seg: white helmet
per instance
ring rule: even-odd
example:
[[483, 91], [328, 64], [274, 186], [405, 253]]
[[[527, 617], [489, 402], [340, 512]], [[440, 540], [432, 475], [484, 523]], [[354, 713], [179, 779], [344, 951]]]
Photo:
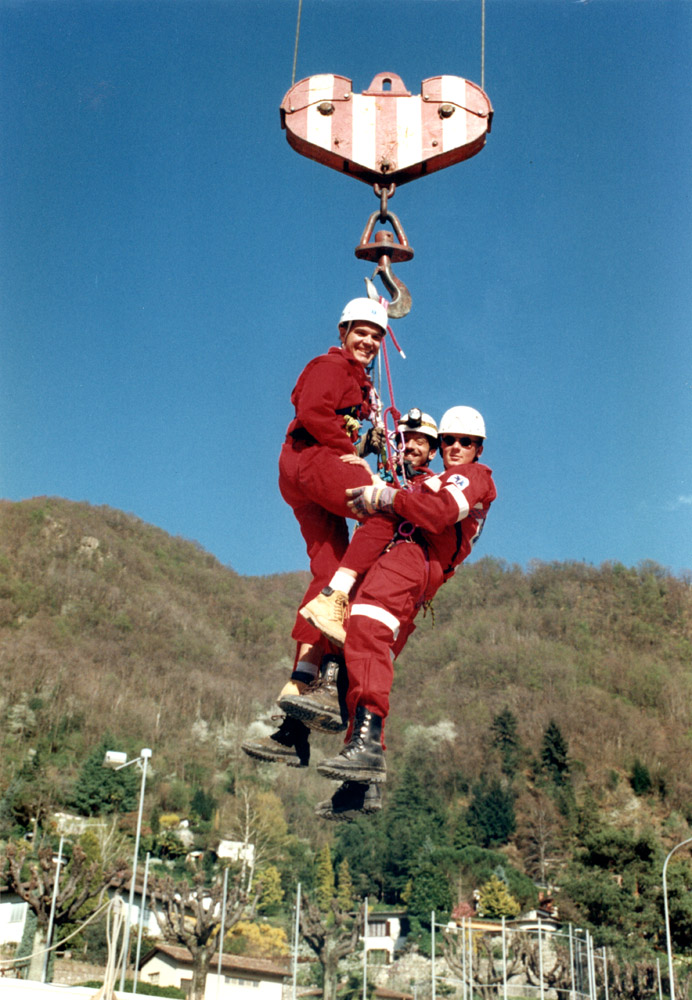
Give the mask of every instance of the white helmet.
[[424, 435], [431, 439], [437, 447], [438, 431], [437, 424], [429, 414], [423, 412], [416, 408], [412, 408], [405, 414], [401, 417], [397, 427], [397, 431], [402, 433], [407, 431], [419, 433]]
[[377, 300], [364, 297], [350, 300], [344, 308], [339, 321], [339, 326], [356, 321], [364, 321], [372, 323], [378, 326], [386, 333], [387, 329], [387, 308]]
[[486, 439], [485, 423], [481, 414], [472, 407], [464, 406], [456, 406], [449, 409], [443, 414], [439, 426], [439, 435], [446, 434], [467, 435]]

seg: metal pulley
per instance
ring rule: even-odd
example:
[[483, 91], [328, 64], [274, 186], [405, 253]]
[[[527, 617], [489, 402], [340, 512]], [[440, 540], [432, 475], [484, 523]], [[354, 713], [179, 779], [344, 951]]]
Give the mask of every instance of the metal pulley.
[[483, 149], [491, 124], [493, 111], [488, 97], [478, 86], [460, 77], [445, 75], [422, 80], [420, 95], [411, 95], [397, 74], [384, 72], [376, 75], [368, 89], [359, 94], [352, 93], [352, 80], [335, 74], [320, 74], [299, 81], [287, 92], [280, 106], [282, 126], [286, 131], [289, 144], [301, 154], [370, 184], [401, 184], [469, 158]]
[[[333, 74], [319, 74], [297, 82], [286, 94], [280, 106], [281, 122], [290, 145], [301, 154], [371, 185], [380, 199], [380, 210], [371, 214], [355, 253], [357, 257], [377, 262], [372, 278], [365, 278], [369, 298], [380, 298], [372, 280], [378, 275], [391, 296], [387, 316], [399, 319], [411, 310], [411, 296], [404, 284], [393, 273], [391, 264], [409, 260], [415, 255], [396, 216], [387, 208], [397, 186], [469, 158], [482, 150], [491, 127], [493, 109], [484, 90], [463, 78], [446, 75], [422, 80], [420, 95], [412, 95], [396, 73], [377, 73], [367, 90], [354, 95], [351, 79]], [[391, 224], [394, 231], [373, 231], [377, 220]]]

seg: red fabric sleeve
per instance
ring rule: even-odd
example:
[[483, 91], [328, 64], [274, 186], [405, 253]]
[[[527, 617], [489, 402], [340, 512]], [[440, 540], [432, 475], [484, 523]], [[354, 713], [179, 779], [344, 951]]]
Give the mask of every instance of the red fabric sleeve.
[[[394, 501], [394, 510], [402, 517], [432, 534], [438, 534], [465, 517], [470, 509], [480, 502], [491, 503], [496, 495], [490, 469], [486, 466], [475, 463], [470, 465], [451, 467], [440, 478], [434, 477], [424, 483], [420, 490], [412, 493], [399, 490]], [[435, 490], [435, 483], [439, 483], [439, 488]]]
[[[363, 401], [362, 389], [356, 376], [348, 362], [326, 355], [313, 360], [303, 372], [297, 384], [292, 397], [296, 410], [295, 424], [304, 428], [321, 445], [328, 447], [340, 454], [355, 454], [355, 447], [345, 429], [343, 414], [336, 413], [337, 409], [360, 406]], [[364, 384], [369, 384], [363, 375]]]

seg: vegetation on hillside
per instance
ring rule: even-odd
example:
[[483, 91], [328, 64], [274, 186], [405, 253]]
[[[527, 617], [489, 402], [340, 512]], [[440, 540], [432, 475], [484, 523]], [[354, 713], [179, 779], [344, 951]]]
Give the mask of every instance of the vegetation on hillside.
[[[591, 928], [596, 940], [639, 958], [662, 948], [661, 867], [668, 849], [691, 834], [692, 812], [692, 585], [653, 564], [591, 566], [581, 563], [534, 564], [528, 571], [487, 558], [466, 567], [436, 597], [434, 621], [422, 617], [397, 667], [387, 734], [389, 775], [382, 814], [335, 826], [316, 819], [312, 807], [332, 789], [315, 772], [254, 763], [239, 750], [249, 727], [270, 733], [275, 697], [289, 672], [293, 650], [289, 630], [307, 579], [302, 573], [244, 579], [189, 542], [175, 538], [120, 511], [41, 497], [20, 503], [0, 502], [0, 837], [10, 841], [33, 833], [37, 846], [51, 836], [55, 810], [117, 819], [121, 837], [133, 834], [139, 780], [133, 768], [108, 773], [99, 766], [106, 748], [137, 756], [143, 746], [152, 748], [142, 843], [176, 877], [185, 874], [188, 846], [180, 837], [180, 823], [187, 820], [195, 848], [207, 852], [209, 881], [215, 877], [213, 850], [221, 838], [254, 842], [263, 886], [274, 888], [259, 906], [268, 921], [287, 930], [297, 881], [316, 899], [343, 882], [349, 899], [405, 907], [415, 940], [425, 949], [431, 910], [441, 915], [472, 901], [477, 890], [488, 912], [509, 916], [536, 903], [539, 886], [557, 898], [561, 915]], [[669, 866], [671, 921], [677, 950], [692, 952], [692, 911], [687, 900], [692, 873], [682, 851]], [[313, 761], [334, 751], [336, 739], [313, 736]]]

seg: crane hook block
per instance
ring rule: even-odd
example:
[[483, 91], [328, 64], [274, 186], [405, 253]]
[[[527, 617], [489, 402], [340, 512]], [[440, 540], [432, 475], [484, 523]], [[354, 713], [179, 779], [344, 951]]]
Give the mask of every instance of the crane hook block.
[[478, 86], [460, 77], [444, 75], [422, 80], [420, 94], [412, 96], [396, 73], [379, 73], [361, 94], [353, 94], [351, 80], [339, 75], [319, 74], [299, 81], [287, 92], [280, 106], [282, 128], [286, 130], [288, 142], [298, 153], [370, 184], [401, 184], [469, 158], [481, 150], [491, 129], [493, 111], [488, 97]]

